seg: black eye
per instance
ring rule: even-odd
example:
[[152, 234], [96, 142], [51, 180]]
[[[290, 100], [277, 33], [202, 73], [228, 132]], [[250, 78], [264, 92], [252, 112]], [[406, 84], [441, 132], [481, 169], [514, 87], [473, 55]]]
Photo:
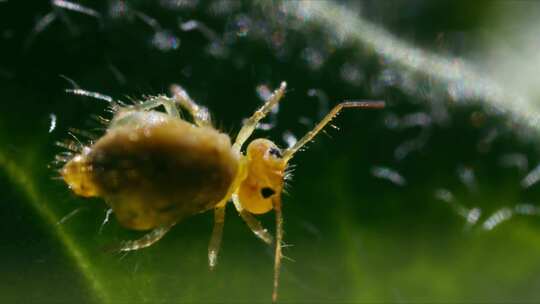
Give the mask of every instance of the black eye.
[[272, 188], [266, 187], [261, 189], [261, 193], [262, 197], [266, 199], [275, 194], [275, 192]]
[[282, 154], [280, 150], [278, 148], [272, 147], [271, 149], [270, 147], [269, 153], [275, 157], [280, 158], [282, 158]]

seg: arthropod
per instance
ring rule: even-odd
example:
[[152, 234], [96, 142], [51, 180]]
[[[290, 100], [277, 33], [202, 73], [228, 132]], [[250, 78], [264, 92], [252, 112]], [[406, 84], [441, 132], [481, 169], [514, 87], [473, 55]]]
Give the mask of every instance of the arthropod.
[[[228, 135], [213, 128], [207, 109], [195, 103], [181, 87], [172, 85], [172, 97], [156, 96], [132, 105], [112, 103], [113, 116], [104, 135], [88, 146], [81, 146], [60, 170], [61, 176], [75, 194], [85, 197], [102, 197], [111, 208], [120, 224], [129, 229], [150, 231], [140, 239], [122, 242], [117, 250], [124, 251], [137, 250], [152, 245], [164, 236], [173, 226], [186, 217], [210, 210], [214, 211], [214, 226], [208, 249], [208, 261], [211, 268], [216, 266], [223, 230], [226, 204], [230, 201], [255, 235], [268, 244], [275, 243], [275, 254], [273, 300], [277, 300], [283, 229], [281, 194], [288, 164], [297, 151], [309, 141], [344, 108], [379, 108], [384, 106], [383, 102], [372, 101], [358, 102], [343, 102], [334, 107], [315, 127], [289, 148], [281, 149], [270, 140], [262, 138], [255, 139], [243, 148], [258, 124], [282, 98], [286, 89], [286, 83], [282, 82], [259, 109], [245, 122], [233, 142]], [[275, 211], [276, 241], [254, 215]], [[187, 111], [192, 118], [192, 122], [181, 119], [179, 109]], [[81, 90], [72, 90], [76, 94], [93, 95]], [[166, 112], [157, 111], [162, 106]]]

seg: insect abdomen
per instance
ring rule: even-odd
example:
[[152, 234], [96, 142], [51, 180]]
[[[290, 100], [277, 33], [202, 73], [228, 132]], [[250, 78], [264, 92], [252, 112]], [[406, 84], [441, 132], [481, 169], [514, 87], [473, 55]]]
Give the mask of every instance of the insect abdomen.
[[127, 124], [112, 128], [93, 145], [86, 161], [92, 168], [93, 179], [101, 194], [112, 207], [120, 223], [127, 228], [142, 230], [153, 228], [157, 226], [176, 222], [187, 216], [210, 209], [225, 196], [236, 174], [238, 163], [237, 157], [232, 151], [229, 137], [211, 128], [198, 127], [184, 121], [156, 112], [134, 112], [134, 120]]

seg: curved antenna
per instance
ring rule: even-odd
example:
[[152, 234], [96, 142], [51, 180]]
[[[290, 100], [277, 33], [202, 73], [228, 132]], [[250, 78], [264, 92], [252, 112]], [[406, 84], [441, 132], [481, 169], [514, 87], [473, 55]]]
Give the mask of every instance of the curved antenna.
[[313, 139], [334, 117], [338, 115], [343, 108], [361, 108], [376, 109], [380, 109], [385, 107], [385, 101], [347, 101], [339, 104], [334, 107], [314, 128], [297, 141], [295, 145], [285, 150], [283, 157], [284, 161], [288, 162], [299, 149]]

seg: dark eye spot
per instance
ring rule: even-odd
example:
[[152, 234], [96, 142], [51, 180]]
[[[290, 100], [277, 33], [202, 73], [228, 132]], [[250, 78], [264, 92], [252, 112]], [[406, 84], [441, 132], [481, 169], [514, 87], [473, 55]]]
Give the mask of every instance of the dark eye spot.
[[266, 187], [261, 189], [261, 194], [264, 199], [265, 197], [265, 199], [270, 197], [275, 194], [275, 192], [272, 188]]
[[269, 153], [275, 157], [280, 158], [282, 158], [282, 154], [280, 150], [278, 148], [272, 147], [271, 149], [270, 147]]

